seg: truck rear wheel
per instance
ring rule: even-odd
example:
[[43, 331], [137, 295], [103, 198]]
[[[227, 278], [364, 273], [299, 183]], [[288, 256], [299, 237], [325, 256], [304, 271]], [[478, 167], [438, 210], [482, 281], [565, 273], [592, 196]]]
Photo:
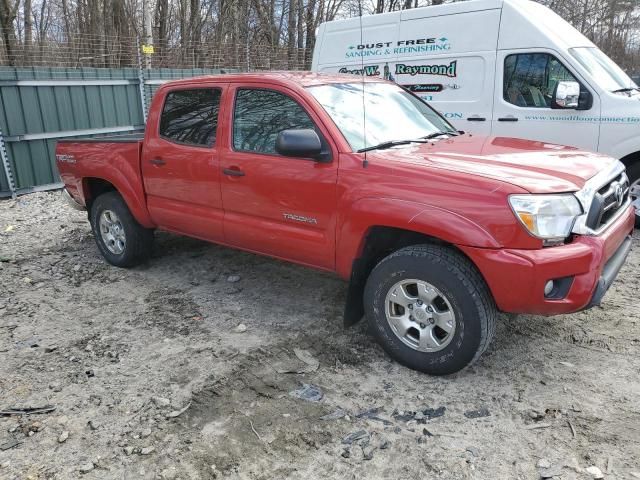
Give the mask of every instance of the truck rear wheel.
[[150, 256], [153, 240], [153, 230], [144, 228], [135, 220], [121, 196], [116, 192], [111, 191], [98, 196], [92, 204], [90, 214], [90, 221], [96, 242], [101, 253], [106, 260], [113, 265], [120, 267], [130, 267], [140, 264]]
[[473, 265], [462, 255], [448, 248], [434, 245], [421, 245], [403, 248], [386, 257], [374, 268], [367, 281], [364, 294], [365, 310], [372, 329], [378, 341], [389, 355], [407, 367], [433, 375], [444, 375], [454, 373], [475, 362], [486, 349], [494, 336], [497, 311], [494, 301], [484, 281]]

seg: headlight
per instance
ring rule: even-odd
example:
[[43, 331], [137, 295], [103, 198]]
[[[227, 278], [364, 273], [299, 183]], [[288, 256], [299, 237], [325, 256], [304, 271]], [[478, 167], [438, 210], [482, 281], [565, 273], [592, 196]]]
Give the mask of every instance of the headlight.
[[576, 217], [582, 214], [582, 209], [576, 197], [572, 194], [559, 194], [555, 195], [513, 195], [509, 196], [509, 202], [516, 216], [529, 232], [533, 235], [544, 240], [551, 241], [563, 240], [570, 235]]

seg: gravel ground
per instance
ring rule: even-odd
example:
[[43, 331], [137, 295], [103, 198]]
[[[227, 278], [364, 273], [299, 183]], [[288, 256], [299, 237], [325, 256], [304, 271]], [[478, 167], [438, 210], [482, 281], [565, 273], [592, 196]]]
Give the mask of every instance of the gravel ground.
[[[56, 193], [42, 193], [0, 202], [0, 409], [53, 406], [55, 410], [27, 416], [0, 416], [0, 478], [170, 479], [175, 478], [303, 479], [425, 479], [600, 478], [640, 478], [640, 307], [638, 303], [640, 235], [636, 234], [634, 252], [601, 307], [567, 317], [501, 317], [493, 345], [475, 366], [451, 377], [437, 378], [414, 372], [391, 361], [373, 341], [363, 322], [345, 331], [340, 320], [347, 285], [329, 275], [265, 258], [159, 232], [153, 259], [142, 267], [124, 271], [107, 265], [99, 255], [84, 214], [67, 208]], [[317, 388], [305, 390], [316, 402], [291, 395], [305, 385]]]

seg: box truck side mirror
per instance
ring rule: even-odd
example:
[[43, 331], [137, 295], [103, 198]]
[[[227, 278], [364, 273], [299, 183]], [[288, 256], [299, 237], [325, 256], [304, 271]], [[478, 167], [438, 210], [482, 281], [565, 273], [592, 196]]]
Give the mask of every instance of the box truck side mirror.
[[593, 98], [590, 92], [582, 87], [578, 82], [572, 81], [559, 81], [555, 87], [551, 104], [553, 109], [564, 109], [589, 110], [592, 106], [593, 102]]

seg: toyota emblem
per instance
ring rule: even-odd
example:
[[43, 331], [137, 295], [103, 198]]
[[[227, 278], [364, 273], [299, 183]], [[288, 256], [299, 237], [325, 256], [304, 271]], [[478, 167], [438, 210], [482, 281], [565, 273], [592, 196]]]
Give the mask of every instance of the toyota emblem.
[[616, 204], [619, 209], [620, 208], [624, 202], [624, 192], [623, 187], [622, 185], [618, 183], [615, 187], [614, 196], [615, 194]]

